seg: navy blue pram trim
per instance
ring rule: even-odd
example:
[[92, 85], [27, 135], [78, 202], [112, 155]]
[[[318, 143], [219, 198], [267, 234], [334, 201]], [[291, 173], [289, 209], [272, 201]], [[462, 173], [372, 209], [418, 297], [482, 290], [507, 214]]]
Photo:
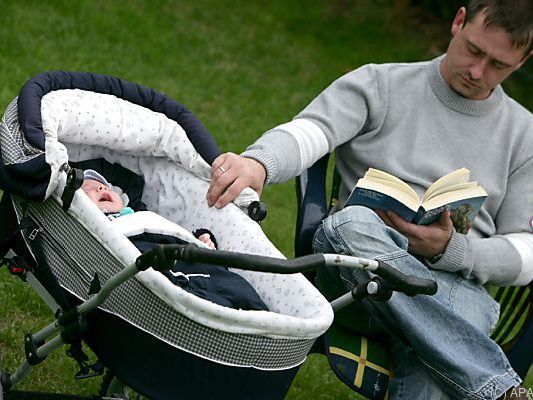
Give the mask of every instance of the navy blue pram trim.
[[47, 189], [51, 174], [51, 168], [46, 162], [44, 153], [22, 163], [5, 165], [4, 161], [0, 157], [0, 189], [19, 195], [31, 200], [43, 200]]
[[210, 164], [221, 152], [214, 139], [203, 124], [185, 106], [170, 98], [152, 89], [115, 77], [85, 72], [50, 71], [39, 74], [25, 83], [20, 92], [18, 100], [18, 110], [19, 124], [29, 143], [44, 151], [44, 136], [41, 115], [41, 98], [51, 91], [65, 89], [78, 89], [91, 91], [104, 94], [111, 94], [135, 104], [145, 107], [153, 111], [162, 113], [179, 124], [185, 131], [189, 139], [203, 159]]

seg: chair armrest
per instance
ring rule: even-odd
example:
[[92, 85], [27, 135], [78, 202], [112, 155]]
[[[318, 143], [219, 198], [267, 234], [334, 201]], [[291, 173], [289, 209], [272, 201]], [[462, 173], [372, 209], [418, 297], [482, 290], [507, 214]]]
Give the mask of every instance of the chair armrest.
[[298, 257], [312, 253], [312, 241], [314, 233], [322, 221], [327, 216], [328, 210], [328, 206], [326, 198], [326, 179], [329, 154], [327, 154], [296, 178], [296, 189], [298, 205], [295, 238], [295, 256]]

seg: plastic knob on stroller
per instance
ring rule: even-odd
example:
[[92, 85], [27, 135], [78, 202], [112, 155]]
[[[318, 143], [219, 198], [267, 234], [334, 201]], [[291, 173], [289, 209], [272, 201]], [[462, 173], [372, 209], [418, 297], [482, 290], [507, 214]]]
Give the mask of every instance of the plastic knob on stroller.
[[254, 201], [249, 204], [248, 209], [248, 214], [251, 219], [257, 222], [259, 222], [265, 219], [267, 215], [267, 207], [265, 203], [263, 202], [258, 201]]
[[61, 199], [63, 204], [62, 206], [65, 211], [69, 209], [72, 202], [75, 191], [81, 187], [83, 183], [84, 175], [83, 170], [67, 167], [66, 167], [68, 171], [66, 183]]

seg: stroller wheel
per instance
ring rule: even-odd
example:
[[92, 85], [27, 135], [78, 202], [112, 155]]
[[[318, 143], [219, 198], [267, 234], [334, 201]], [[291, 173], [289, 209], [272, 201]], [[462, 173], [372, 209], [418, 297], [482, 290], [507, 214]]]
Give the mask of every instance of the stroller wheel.
[[125, 384], [120, 380], [110, 371], [106, 369], [101, 385], [100, 390], [100, 396], [105, 399], [114, 400], [147, 400], [149, 399], [137, 393], [132, 389]]

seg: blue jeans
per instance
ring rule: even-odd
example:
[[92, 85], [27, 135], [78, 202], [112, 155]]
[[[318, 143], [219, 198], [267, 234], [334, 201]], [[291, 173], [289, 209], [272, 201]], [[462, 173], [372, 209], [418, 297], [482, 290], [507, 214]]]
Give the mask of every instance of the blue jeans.
[[[496, 399], [501, 396], [510, 388], [518, 385], [521, 381], [510, 365], [503, 351], [489, 336], [498, 319], [499, 306], [484, 288], [471, 280], [465, 280], [458, 274], [428, 269], [426, 265], [407, 252], [408, 241], [404, 236], [384, 224], [374, 212], [364, 207], [346, 207], [326, 219], [315, 235], [314, 246], [316, 252], [343, 254], [382, 260], [406, 274], [436, 280], [439, 286], [438, 293], [432, 296], [421, 295], [410, 297], [396, 291], [387, 303], [364, 300], [363, 304], [373, 320], [391, 337], [394, 375], [389, 390], [391, 399]], [[339, 273], [347, 291], [368, 273], [359, 269], [340, 268]]]

